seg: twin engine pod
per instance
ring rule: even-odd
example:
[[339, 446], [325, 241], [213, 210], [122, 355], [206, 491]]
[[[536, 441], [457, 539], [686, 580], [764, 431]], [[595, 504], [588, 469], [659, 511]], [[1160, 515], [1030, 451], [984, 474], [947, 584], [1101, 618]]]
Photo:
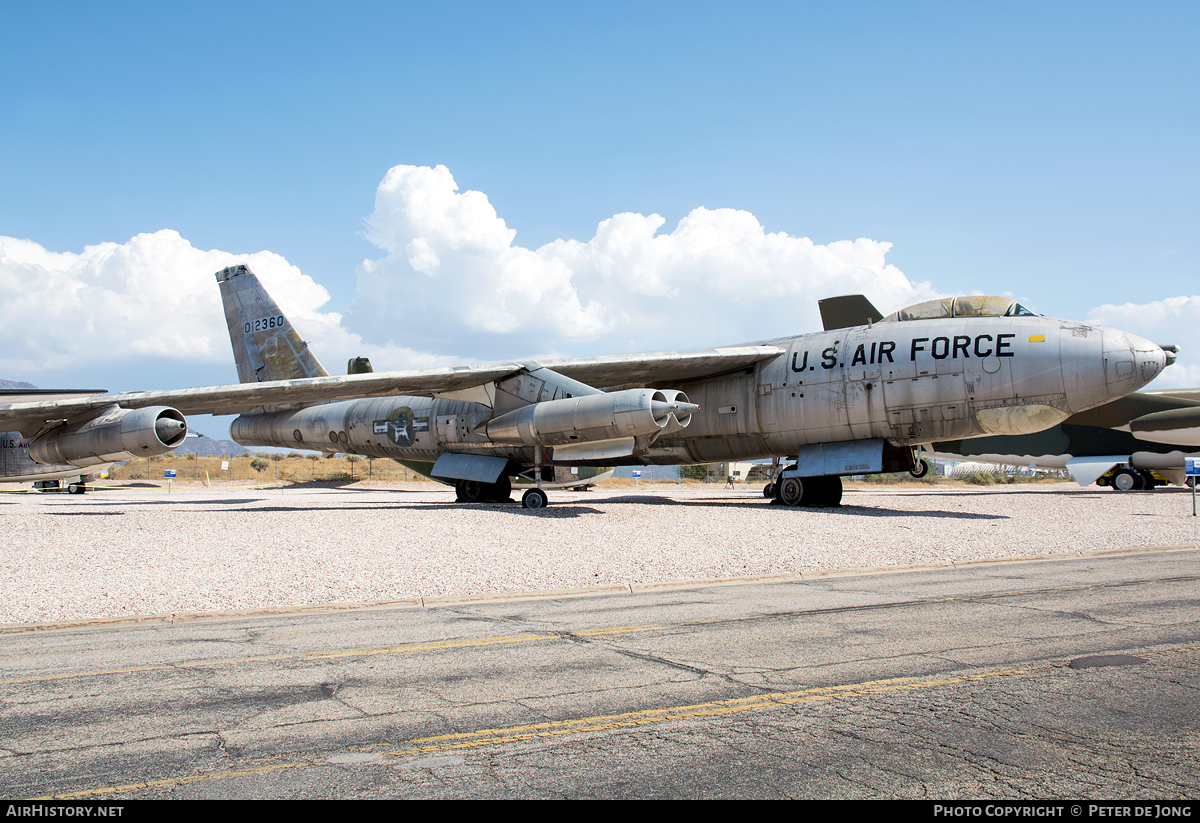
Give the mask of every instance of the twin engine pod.
[[50, 465], [69, 465], [84, 467], [143, 457], [150, 457], [165, 453], [183, 444], [187, 434], [186, 420], [179, 411], [166, 406], [149, 407], [133, 410], [112, 406], [97, 416], [85, 421], [72, 423], [57, 428], [33, 441], [29, 448], [30, 457], [38, 463]]
[[683, 392], [674, 390], [631, 389], [608, 393], [603, 393], [538, 402], [498, 416], [480, 427], [492, 442], [509, 445], [544, 446], [562, 446], [632, 437], [648, 437], [651, 441], [662, 435], [681, 430], [689, 424], [692, 413], [700, 407], [691, 403]]

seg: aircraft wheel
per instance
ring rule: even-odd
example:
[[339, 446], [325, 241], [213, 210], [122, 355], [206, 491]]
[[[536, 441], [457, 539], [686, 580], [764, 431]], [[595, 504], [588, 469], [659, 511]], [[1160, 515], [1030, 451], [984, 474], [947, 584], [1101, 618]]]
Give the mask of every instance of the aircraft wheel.
[[1141, 489], [1144, 483], [1142, 477], [1137, 473], [1129, 469], [1121, 469], [1114, 474], [1111, 483], [1113, 489], [1122, 492]]
[[843, 490], [841, 478], [837, 476], [830, 476], [821, 478], [822, 481], [820, 493], [816, 505], [827, 507], [836, 507], [840, 506]]
[[1143, 489], [1152, 490], [1156, 487], [1157, 483], [1151, 471], [1141, 470], [1139, 473], [1143, 480]]
[[502, 476], [495, 484], [485, 484], [483, 487], [484, 496], [486, 500], [494, 502], [507, 502], [510, 500], [511, 488], [511, 480], [506, 476]]
[[484, 499], [484, 485], [476, 481], [462, 480], [456, 482], [457, 502], [475, 503], [480, 502]]
[[773, 498], [775, 495], [775, 483], [768, 483], [763, 490], [763, 496], [766, 498]]
[[522, 495], [522, 506], [527, 509], [540, 509], [548, 506], [548, 499], [546, 493], [539, 489], [529, 489]]
[[83, 495], [86, 491], [86, 485], [79, 483], [68, 484], [67, 490], [69, 494]]
[[779, 498], [785, 505], [794, 506], [800, 505], [805, 495], [805, 488], [803, 483], [797, 478], [786, 478], [779, 482]]
[[928, 461], [921, 459], [917, 463], [909, 472], [912, 477], [919, 479], [924, 477], [929, 473], [930, 467]]

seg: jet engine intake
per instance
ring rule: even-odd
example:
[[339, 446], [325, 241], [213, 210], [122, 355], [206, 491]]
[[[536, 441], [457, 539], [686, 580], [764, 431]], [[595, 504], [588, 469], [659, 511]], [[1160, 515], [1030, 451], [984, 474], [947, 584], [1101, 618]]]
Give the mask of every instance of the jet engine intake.
[[49, 465], [67, 464], [82, 467], [163, 454], [183, 444], [188, 432], [185, 417], [175, 409], [163, 405], [132, 410], [113, 406], [90, 419], [66, 424], [39, 437], [30, 444], [30, 457], [38, 463]]
[[648, 389], [630, 389], [621, 391], [553, 400], [534, 403], [487, 421], [483, 427], [488, 438], [499, 445], [558, 446], [628, 437], [656, 437], [667, 431], [676, 431], [686, 426], [699, 406], [689, 403], [684, 392]]

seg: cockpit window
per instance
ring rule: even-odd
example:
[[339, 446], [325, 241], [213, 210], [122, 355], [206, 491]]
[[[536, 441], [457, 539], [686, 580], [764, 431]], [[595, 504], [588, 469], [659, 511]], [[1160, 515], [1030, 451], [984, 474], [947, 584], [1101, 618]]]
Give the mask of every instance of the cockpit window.
[[958, 317], [971, 316], [1004, 316], [1008, 314], [1014, 302], [1010, 298], [990, 296], [961, 296], [954, 299], [954, 316]]
[[947, 318], [952, 317], [953, 298], [947, 298], [920, 303], [901, 310], [884, 320], [909, 320]]
[[904, 308], [886, 317], [883, 322], [959, 317], [1038, 316], [1038, 315], [1010, 298], [994, 296], [982, 296], [974, 295], [928, 301]]

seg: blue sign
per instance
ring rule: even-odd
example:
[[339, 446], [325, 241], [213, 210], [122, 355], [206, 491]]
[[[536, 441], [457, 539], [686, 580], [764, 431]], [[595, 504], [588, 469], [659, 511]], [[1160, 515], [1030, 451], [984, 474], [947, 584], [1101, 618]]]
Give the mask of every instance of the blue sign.
[[639, 470], [634, 470], [632, 473], [632, 477], [636, 479], [641, 477], [641, 471]]
[[172, 469], [168, 469], [164, 471], [164, 477], [167, 479], [172, 479], [176, 477], [176, 470]]
[[1200, 476], [1200, 458], [1185, 457], [1185, 474], [1188, 476]]

